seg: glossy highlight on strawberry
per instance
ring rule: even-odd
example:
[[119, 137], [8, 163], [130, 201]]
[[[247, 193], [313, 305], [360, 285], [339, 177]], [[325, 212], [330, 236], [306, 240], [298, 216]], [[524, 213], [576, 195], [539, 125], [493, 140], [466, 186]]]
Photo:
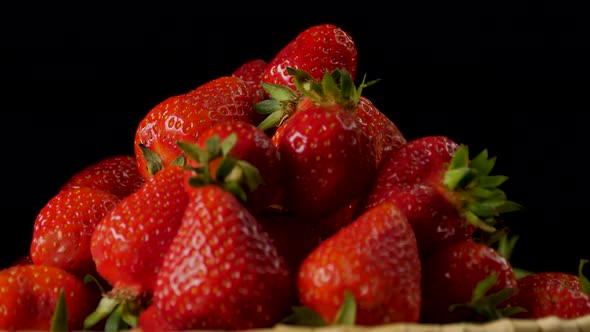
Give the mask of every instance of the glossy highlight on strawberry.
[[214, 184], [209, 184], [195, 189], [182, 220], [182, 224], [168, 251], [165, 256], [154, 293], [154, 302], [168, 324], [179, 330], [200, 328], [233, 330], [268, 327], [278, 323], [287, 312], [294, 296], [293, 273], [262, 227], [237, 199], [233, 194]]
[[336, 69], [346, 69], [354, 79], [356, 75], [358, 63], [358, 51], [351, 35], [339, 27], [333, 24], [320, 24], [310, 27], [301, 32], [291, 41], [280, 50], [268, 64], [262, 76], [262, 82], [285, 85], [291, 88], [295, 87], [292, 76], [287, 72], [287, 68], [291, 67], [309, 72], [316, 79], [321, 79], [326, 72], [331, 72]]
[[318, 312], [326, 322], [333, 322], [344, 299], [344, 294], [347, 290], [352, 293], [357, 303], [356, 324], [363, 325], [376, 325], [397, 322], [418, 322], [421, 304], [421, 268], [416, 240], [410, 225], [400, 209], [390, 203], [384, 203], [369, 210], [319, 245], [303, 262], [298, 273], [298, 296], [303, 304]]

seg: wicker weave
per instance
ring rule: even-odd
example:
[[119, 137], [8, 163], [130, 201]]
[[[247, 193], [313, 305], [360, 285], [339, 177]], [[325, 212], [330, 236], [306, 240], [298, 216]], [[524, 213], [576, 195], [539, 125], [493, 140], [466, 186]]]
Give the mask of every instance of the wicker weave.
[[537, 320], [527, 319], [501, 319], [486, 323], [466, 323], [444, 324], [440, 325], [436, 324], [392, 324], [373, 327], [368, 327], [354, 326], [350, 327], [344, 326], [330, 326], [315, 328], [306, 328], [283, 325], [278, 325], [271, 329], [257, 329], [247, 331], [249, 332], [310, 332], [314, 331], [323, 332], [590, 332], [590, 315], [574, 319], [566, 320], [555, 317], [549, 317]]

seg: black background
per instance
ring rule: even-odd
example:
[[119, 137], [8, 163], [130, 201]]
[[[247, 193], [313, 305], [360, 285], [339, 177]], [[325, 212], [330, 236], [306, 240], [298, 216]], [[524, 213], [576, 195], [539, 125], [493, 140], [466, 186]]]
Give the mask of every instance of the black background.
[[579, 258], [590, 258], [586, 229], [588, 199], [587, 124], [584, 113], [588, 110], [587, 81], [586, 47], [579, 37], [584, 26], [577, 18], [581, 13], [572, 8], [513, 8], [501, 17], [484, 8], [445, 5], [405, 7], [359, 3], [354, 7], [336, 7], [307, 3], [282, 9], [262, 3], [239, 5], [219, 2], [200, 9], [177, 7], [106, 8], [36, 7], [3, 10], [1, 114], [2, 180], [0, 258], [3, 267], [27, 252], [35, 216], [74, 171], [110, 155], [133, 152], [133, 138], [137, 124], [151, 108], [168, 96], [183, 93], [219, 76], [226, 75], [248, 60], [259, 58], [267, 61], [302, 30], [319, 23], [335, 23], [351, 34], [358, 47], [360, 73], [382, 81], [364, 91], [369, 98], [398, 125], [408, 140], [427, 135], [446, 135], [478, 152], [485, 148], [498, 159], [494, 173], [510, 176], [503, 187], [509, 198], [526, 206], [524, 210], [505, 217], [520, 237], [512, 264], [532, 270], [558, 270], [575, 272]]

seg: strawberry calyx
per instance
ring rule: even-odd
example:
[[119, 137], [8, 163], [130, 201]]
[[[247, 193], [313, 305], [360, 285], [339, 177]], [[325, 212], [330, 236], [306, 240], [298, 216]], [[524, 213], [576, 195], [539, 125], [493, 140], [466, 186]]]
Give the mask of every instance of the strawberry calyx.
[[469, 159], [469, 151], [467, 145], [461, 145], [456, 151], [443, 178], [442, 182], [448, 191], [448, 196], [451, 201], [456, 203], [461, 214], [468, 222], [485, 231], [492, 232], [496, 231], [497, 217], [502, 213], [517, 211], [523, 207], [519, 204], [507, 199], [505, 193], [498, 187], [508, 179], [506, 176], [496, 175], [489, 175], [495, 165], [496, 157], [488, 158], [488, 151], [484, 150], [472, 159]]
[[261, 114], [269, 114], [258, 126], [261, 130], [266, 130], [273, 127], [278, 127], [286, 121], [296, 109], [300, 95], [294, 90], [284, 85], [261, 82], [263, 89], [269, 94], [270, 98], [261, 101], [253, 106], [255, 111]]
[[256, 167], [246, 161], [235, 158], [229, 155], [230, 152], [237, 142], [237, 133], [232, 133], [222, 140], [219, 135], [214, 135], [205, 141], [205, 149], [203, 149], [196, 144], [181, 142], [176, 143], [186, 155], [198, 163], [198, 165], [194, 166], [187, 164], [184, 169], [192, 171], [193, 175], [187, 180], [191, 187], [200, 187], [212, 184], [218, 185], [230, 192], [243, 201], [247, 201], [247, 196], [246, 189], [250, 192], [255, 190], [260, 184], [264, 184], [264, 180]]
[[142, 306], [145, 301], [144, 297], [137, 290], [122, 288], [114, 288], [107, 292], [98, 280], [93, 275], [87, 275], [84, 279], [85, 284], [93, 283], [101, 290], [102, 297], [98, 304], [97, 308], [84, 319], [84, 330], [88, 330], [97, 324], [105, 318], [107, 318], [105, 327], [105, 331], [117, 331], [133, 327], [137, 327], [138, 323], [138, 319], [140, 312], [143, 308]]
[[332, 322], [328, 322], [321, 317], [321, 315], [314, 310], [306, 306], [293, 306], [292, 309], [293, 313], [285, 318], [281, 321], [282, 324], [299, 326], [314, 327], [319, 327], [333, 325], [353, 326], [356, 324], [357, 306], [354, 296], [351, 291], [344, 291], [344, 297], [343, 302]]
[[467, 308], [473, 310], [478, 314], [489, 321], [512, 316], [513, 315], [520, 312], [527, 311], [524, 308], [515, 306], [510, 306], [502, 308], [497, 307], [505, 301], [518, 290], [515, 288], [505, 288], [493, 294], [486, 294], [497, 281], [498, 273], [493, 273], [486, 278], [478, 282], [472, 294], [472, 299], [467, 303], [449, 305], [449, 311], [452, 312], [456, 310], [460, 307]]
[[[500, 254], [509, 262], [511, 262], [512, 254], [519, 238], [519, 235], [510, 235], [508, 230], [506, 228], [500, 229], [492, 233], [488, 233], [490, 237], [482, 241], [482, 243], [489, 246], [493, 248]], [[517, 267], [511, 265], [514, 274], [517, 280], [535, 272], [528, 270]]]
[[[165, 166], [160, 156], [154, 151], [143, 144], [139, 144], [140, 149], [146, 162], [146, 166], [148, 170], [149, 174], [154, 175], [165, 167]], [[184, 156], [181, 154], [173, 160], [171, 164], [184, 165]]]
[[310, 102], [325, 106], [328, 105], [337, 105], [344, 109], [354, 111], [358, 104], [363, 89], [379, 81], [375, 80], [369, 82], [365, 82], [366, 76], [358, 87], [355, 85], [352, 77], [348, 71], [344, 69], [335, 69], [331, 73], [326, 72], [320, 82], [316, 80], [307, 72], [303, 70], [288, 67], [287, 71], [294, 79], [295, 90], [283, 85], [261, 82], [262, 87], [268, 94], [270, 98], [262, 101], [254, 105], [254, 109], [261, 114], [270, 114], [257, 126], [263, 130], [273, 127], [279, 127], [283, 123], [294, 113]]
[[110, 292], [104, 293], [96, 309], [85, 318], [84, 323], [84, 330], [88, 330], [106, 318], [105, 327], [105, 331], [118, 331], [138, 326], [138, 321], [139, 315], [144, 308], [143, 305], [144, 300], [141, 295], [136, 292], [127, 289], [113, 288]]

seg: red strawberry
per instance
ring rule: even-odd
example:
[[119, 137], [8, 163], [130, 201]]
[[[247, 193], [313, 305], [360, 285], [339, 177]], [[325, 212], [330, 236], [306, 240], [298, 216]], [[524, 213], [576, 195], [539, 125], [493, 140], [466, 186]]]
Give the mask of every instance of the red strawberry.
[[118, 196], [99, 189], [88, 187], [74, 187], [59, 191], [41, 210], [35, 219], [30, 254], [33, 263], [58, 267], [82, 278], [88, 274], [97, 276], [96, 267], [90, 249], [91, 238], [96, 226], [104, 216], [110, 212], [121, 200]]
[[375, 158], [369, 138], [361, 127], [359, 118], [353, 113], [342, 109], [328, 109], [321, 107], [311, 107], [303, 112], [299, 112], [287, 122], [278, 143], [278, 148], [284, 169], [283, 204], [289, 210], [301, 215], [319, 217], [327, 215], [346, 204], [362, 192], [368, 189], [376, 172]]
[[490, 231], [494, 230], [495, 219], [500, 213], [518, 210], [519, 205], [507, 200], [505, 194], [497, 187], [505, 181], [506, 177], [489, 175], [495, 163], [495, 158], [489, 158], [486, 150], [469, 161], [468, 149], [443, 136], [426, 136], [409, 142], [386, 156], [382, 161], [373, 182], [372, 187], [359, 205], [357, 214], [387, 201], [397, 203], [407, 217], [416, 235], [422, 259], [427, 256], [439, 245], [470, 238], [478, 227]]
[[286, 262], [278, 253], [269, 236], [255, 219], [233, 194], [216, 184], [206, 184], [194, 191], [183, 218], [182, 224], [165, 257], [158, 278], [154, 296], [154, 303], [171, 326], [177, 330], [192, 329], [220, 329], [233, 330], [270, 327], [277, 323], [287, 312], [294, 296], [293, 275]]
[[363, 124], [365, 131], [371, 136], [375, 150], [377, 166], [381, 162], [383, 156], [393, 150], [397, 149], [406, 143], [407, 141], [394, 122], [382, 112], [365, 96], [359, 96], [356, 111]]
[[[490, 296], [495, 293], [497, 298], [493, 301], [506, 300], [517, 288], [517, 282], [510, 263], [498, 252], [491, 247], [469, 240], [460, 241], [439, 248], [422, 263], [422, 295], [423, 307], [421, 321], [425, 323], [437, 323], [442, 324], [463, 321], [482, 321], [500, 318], [503, 313], [494, 311], [499, 303], [486, 300], [485, 296]], [[494, 279], [489, 279], [490, 285], [481, 284], [480, 289], [475, 291], [478, 284], [494, 274]], [[458, 304], [466, 306], [456, 308], [451, 312], [448, 307]], [[497, 316], [488, 316], [489, 312]], [[501, 290], [506, 293], [498, 294]]]
[[61, 292], [64, 292], [68, 316], [67, 324], [70, 331], [82, 330], [84, 318], [96, 305], [101, 297], [98, 289], [88, 287], [77, 277], [57, 267], [38, 265], [25, 265], [23, 266], [15, 266], [0, 270], [0, 330], [12, 331], [19, 330], [50, 330], [52, 321]]
[[533, 273], [518, 279], [518, 287], [519, 291], [509, 299], [509, 306], [518, 306], [527, 310], [516, 314], [512, 317], [519, 318], [537, 319], [551, 316], [556, 316], [563, 319], [570, 319], [584, 316], [590, 314], [590, 284], [586, 278], [582, 275], [582, 266], [586, 261], [582, 260], [578, 276], [563, 272], [558, 272], [550, 271]]
[[[317, 88], [306, 92], [306, 97], [298, 101], [297, 111], [292, 113], [287, 121], [283, 122], [273, 136], [273, 140], [278, 147], [285, 170], [285, 179], [282, 191], [283, 203], [286, 208], [298, 214], [315, 217], [323, 217], [348, 203], [369, 188], [377, 167], [374, 143], [358, 114], [343, 104], [314, 98]], [[345, 72], [337, 72], [333, 75], [326, 73], [323, 83], [327, 90], [332, 91], [338, 90], [336, 79], [345, 76], [342, 81], [350, 95], [356, 95], [357, 91]], [[262, 129], [274, 119], [277, 113], [270, 101], [261, 109], [272, 112], [269, 121], [259, 125]], [[301, 76], [306, 74], [300, 71]], [[280, 103], [278, 99], [273, 101]]]
[[140, 173], [137, 167], [137, 161], [135, 156], [125, 155], [115, 155], [103, 159], [84, 168], [70, 177], [66, 183], [62, 186], [62, 190], [78, 187], [88, 187], [102, 190], [123, 198], [140, 188], [144, 184], [145, 179]]
[[334, 235], [323, 242], [304, 260], [299, 270], [297, 288], [301, 303], [317, 312], [327, 322], [333, 322], [347, 292], [353, 295], [357, 302], [356, 325], [376, 325], [397, 322], [417, 322], [420, 314], [421, 296], [420, 282], [421, 276], [417, 244], [412, 230], [405, 217], [394, 204], [384, 203], [369, 210]]
[[[102, 219], [96, 227], [91, 239], [91, 252], [99, 274], [112, 285], [113, 289], [105, 295], [98, 309], [87, 322], [87, 326], [91, 326], [96, 322], [109, 314], [119, 305], [132, 311], [143, 305], [142, 300], [151, 297], [164, 255], [177, 231], [183, 214], [188, 202], [188, 197], [184, 185], [184, 169], [176, 164], [165, 168], [147, 180], [144, 186], [124, 199]], [[134, 326], [134, 322], [130, 321], [129, 325]]]
[[258, 126], [264, 130], [278, 126], [272, 136], [273, 143], [277, 144], [284, 129], [282, 125], [296, 113], [316, 105], [321, 105], [328, 108], [340, 107], [354, 113], [359, 117], [362, 130], [370, 137], [375, 156], [376, 166], [380, 163], [384, 154], [396, 149], [406, 143], [406, 139], [394, 123], [367, 98], [361, 95], [363, 89], [375, 83], [375, 80], [367, 83], [363, 81], [358, 88], [354, 86], [353, 79], [346, 70], [336, 70], [325, 74], [321, 81], [313, 78], [309, 73], [291, 68], [287, 68], [287, 72], [293, 75], [297, 90], [293, 90], [285, 86], [263, 83], [263, 87], [269, 92], [270, 98], [254, 105], [257, 111], [264, 114], [271, 114]]
[[156, 305], [152, 304], [142, 311], [138, 319], [138, 326], [139, 330], [136, 332], [162, 332], [175, 331], [175, 328], [168, 323], [157, 309]]
[[170, 97], [154, 107], [141, 121], [136, 129], [134, 148], [139, 170], [144, 177], [148, 178], [165, 166], [175, 163], [183, 163], [178, 159], [181, 155], [181, 149], [176, 145], [177, 141], [196, 142], [203, 131], [212, 125], [227, 121], [239, 120], [255, 124], [258, 124], [259, 115], [253, 109], [252, 92], [247, 84], [240, 78], [233, 76], [223, 76], [208, 82], [185, 94]]
[[256, 103], [262, 101], [264, 98], [264, 91], [261, 85], [262, 76], [267, 66], [267, 62], [265, 60], [257, 58], [246, 62], [241, 65], [232, 72], [231, 75], [241, 78], [248, 85], [253, 93], [253, 102]]
[[[217, 167], [221, 161], [230, 157], [236, 160], [234, 170], [228, 172], [228, 178], [215, 180], [224, 182], [228, 185], [233, 185], [236, 181], [241, 182], [247, 181], [249, 175], [245, 173], [255, 168], [263, 183], [251, 190], [247, 188], [253, 184], [243, 183], [247, 194], [242, 197], [247, 199], [242, 203], [256, 216], [270, 205], [282, 182], [282, 170], [278, 150], [267, 135], [253, 124], [242, 121], [230, 121], [214, 125], [203, 131], [196, 143], [203, 150], [209, 150], [207, 155], [209, 159], [210, 167]], [[200, 162], [190, 157], [187, 162], [189, 166], [196, 167], [200, 166]], [[192, 175], [192, 169], [185, 174]], [[213, 169], [210, 173], [218, 175]], [[223, 156], [222, 147], [227, 155]], [[216, 144], [212, 144], [214, 136]], [[198, 159], [196, 152], [193, 157]], [[193, 189], [189, 184], [188, 189]]]
[[321, 79], [325, 72], [331, 72], [336, 69], [346, 69], [354, 79], [356, 75], [358, 56], [356, 46], [350, 34], [334, 24], [319, 24], [306, 29], [301, 32], [291, 41], [280, 50], [268, 64], [262, 76], [262, 81], [267, 83], [285, 85], [291, 88], [295, 87], [292, 76], [287, 71], [288, 67], [307, 71], [316, 79]]

